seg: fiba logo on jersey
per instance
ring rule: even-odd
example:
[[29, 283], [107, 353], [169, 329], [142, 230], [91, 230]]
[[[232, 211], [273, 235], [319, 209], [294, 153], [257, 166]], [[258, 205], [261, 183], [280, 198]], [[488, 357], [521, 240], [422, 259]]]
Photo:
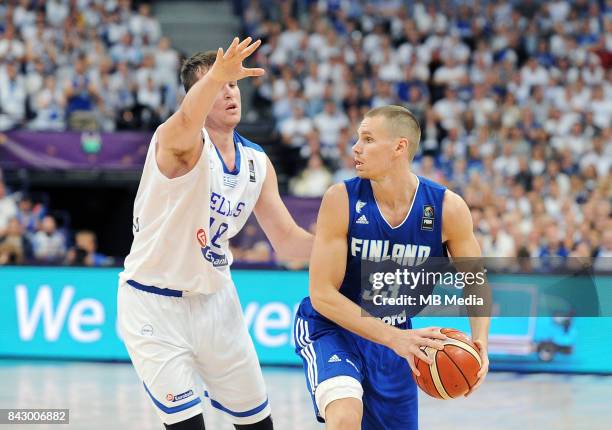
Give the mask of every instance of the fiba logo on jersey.
[[434, 207], [431, 205], [424, 205], [423, 210], [423, 215], [421, 223], [421, 230], [429, 231], [433, 231], [434, 225]]
[[174, 396], [171, 394], [167, 394], [166, 399], [169, 401], [174, 401]]
[[205, 231], [203, 228], [201, 228], [197, 231], [196, 236], [196, 237], [201, 247], [203, 248], [205, 247], [207, 243], [207, 239]]

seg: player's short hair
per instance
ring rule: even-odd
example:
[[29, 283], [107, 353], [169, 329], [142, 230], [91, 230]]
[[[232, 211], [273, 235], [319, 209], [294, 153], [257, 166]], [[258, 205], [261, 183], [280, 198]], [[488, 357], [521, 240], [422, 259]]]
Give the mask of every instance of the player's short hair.
[[412, 160], [417, 152], [421, 134], [420, 126], [417, 119], [409, 110], [404, 107], [396, 105], [387, 105], [372, 109], [364, 115], [368, 118], [379, 116], [383, 116], [389, 125], [389, 131], [394, 138], [405, 137], [409, 143], [408, 151], [410, 160]]
[[217, 55], [216, 51], [207, 51], [205, 52], [199, 52], [193, 55], [189, 58], [185, 60], [181, 68], [180, 77], [186, 93], [197, 82], [199, 78], [198, 74], [208, 71], [214, 63]]

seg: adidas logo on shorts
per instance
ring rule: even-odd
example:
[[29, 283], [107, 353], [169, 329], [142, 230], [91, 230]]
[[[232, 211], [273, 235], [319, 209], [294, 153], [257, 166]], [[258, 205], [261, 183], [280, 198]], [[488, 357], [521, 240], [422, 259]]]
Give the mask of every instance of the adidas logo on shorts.
[[357, 224], [369, 224], [369, 223], [365, 215], [361, 215], [356, 221]]
[[332, 355], [328, 361], [328, 363], [340, 362], [342, 361], [335, 353], [333, 356]]

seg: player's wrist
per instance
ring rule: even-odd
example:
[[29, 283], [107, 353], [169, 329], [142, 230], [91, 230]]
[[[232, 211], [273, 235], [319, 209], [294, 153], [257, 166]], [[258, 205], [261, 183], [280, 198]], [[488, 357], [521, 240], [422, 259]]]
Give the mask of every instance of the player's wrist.
[[385, 330], [381, 331], [381, 341], [380, 343], [395, 351], [400, 343], [401, 334], [401, 330], [395, 327], [391, 326], [385, 324]]

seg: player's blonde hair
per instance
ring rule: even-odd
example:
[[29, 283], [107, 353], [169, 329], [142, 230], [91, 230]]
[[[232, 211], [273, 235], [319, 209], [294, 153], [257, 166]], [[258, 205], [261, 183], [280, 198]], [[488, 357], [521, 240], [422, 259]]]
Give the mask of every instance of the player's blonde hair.
[[412, 160], [417, 152], [421, 134], [420, 126], [417, 119], [409, 110], [404, 107], [396, 105], [387, 105], [372, 109], [365, 114], [365, 117], [370, 117], [382, 116], [390, 126], [389, 131], [394, 138], [405, 138], [409, 141], [408, 151], [409, 159]]

